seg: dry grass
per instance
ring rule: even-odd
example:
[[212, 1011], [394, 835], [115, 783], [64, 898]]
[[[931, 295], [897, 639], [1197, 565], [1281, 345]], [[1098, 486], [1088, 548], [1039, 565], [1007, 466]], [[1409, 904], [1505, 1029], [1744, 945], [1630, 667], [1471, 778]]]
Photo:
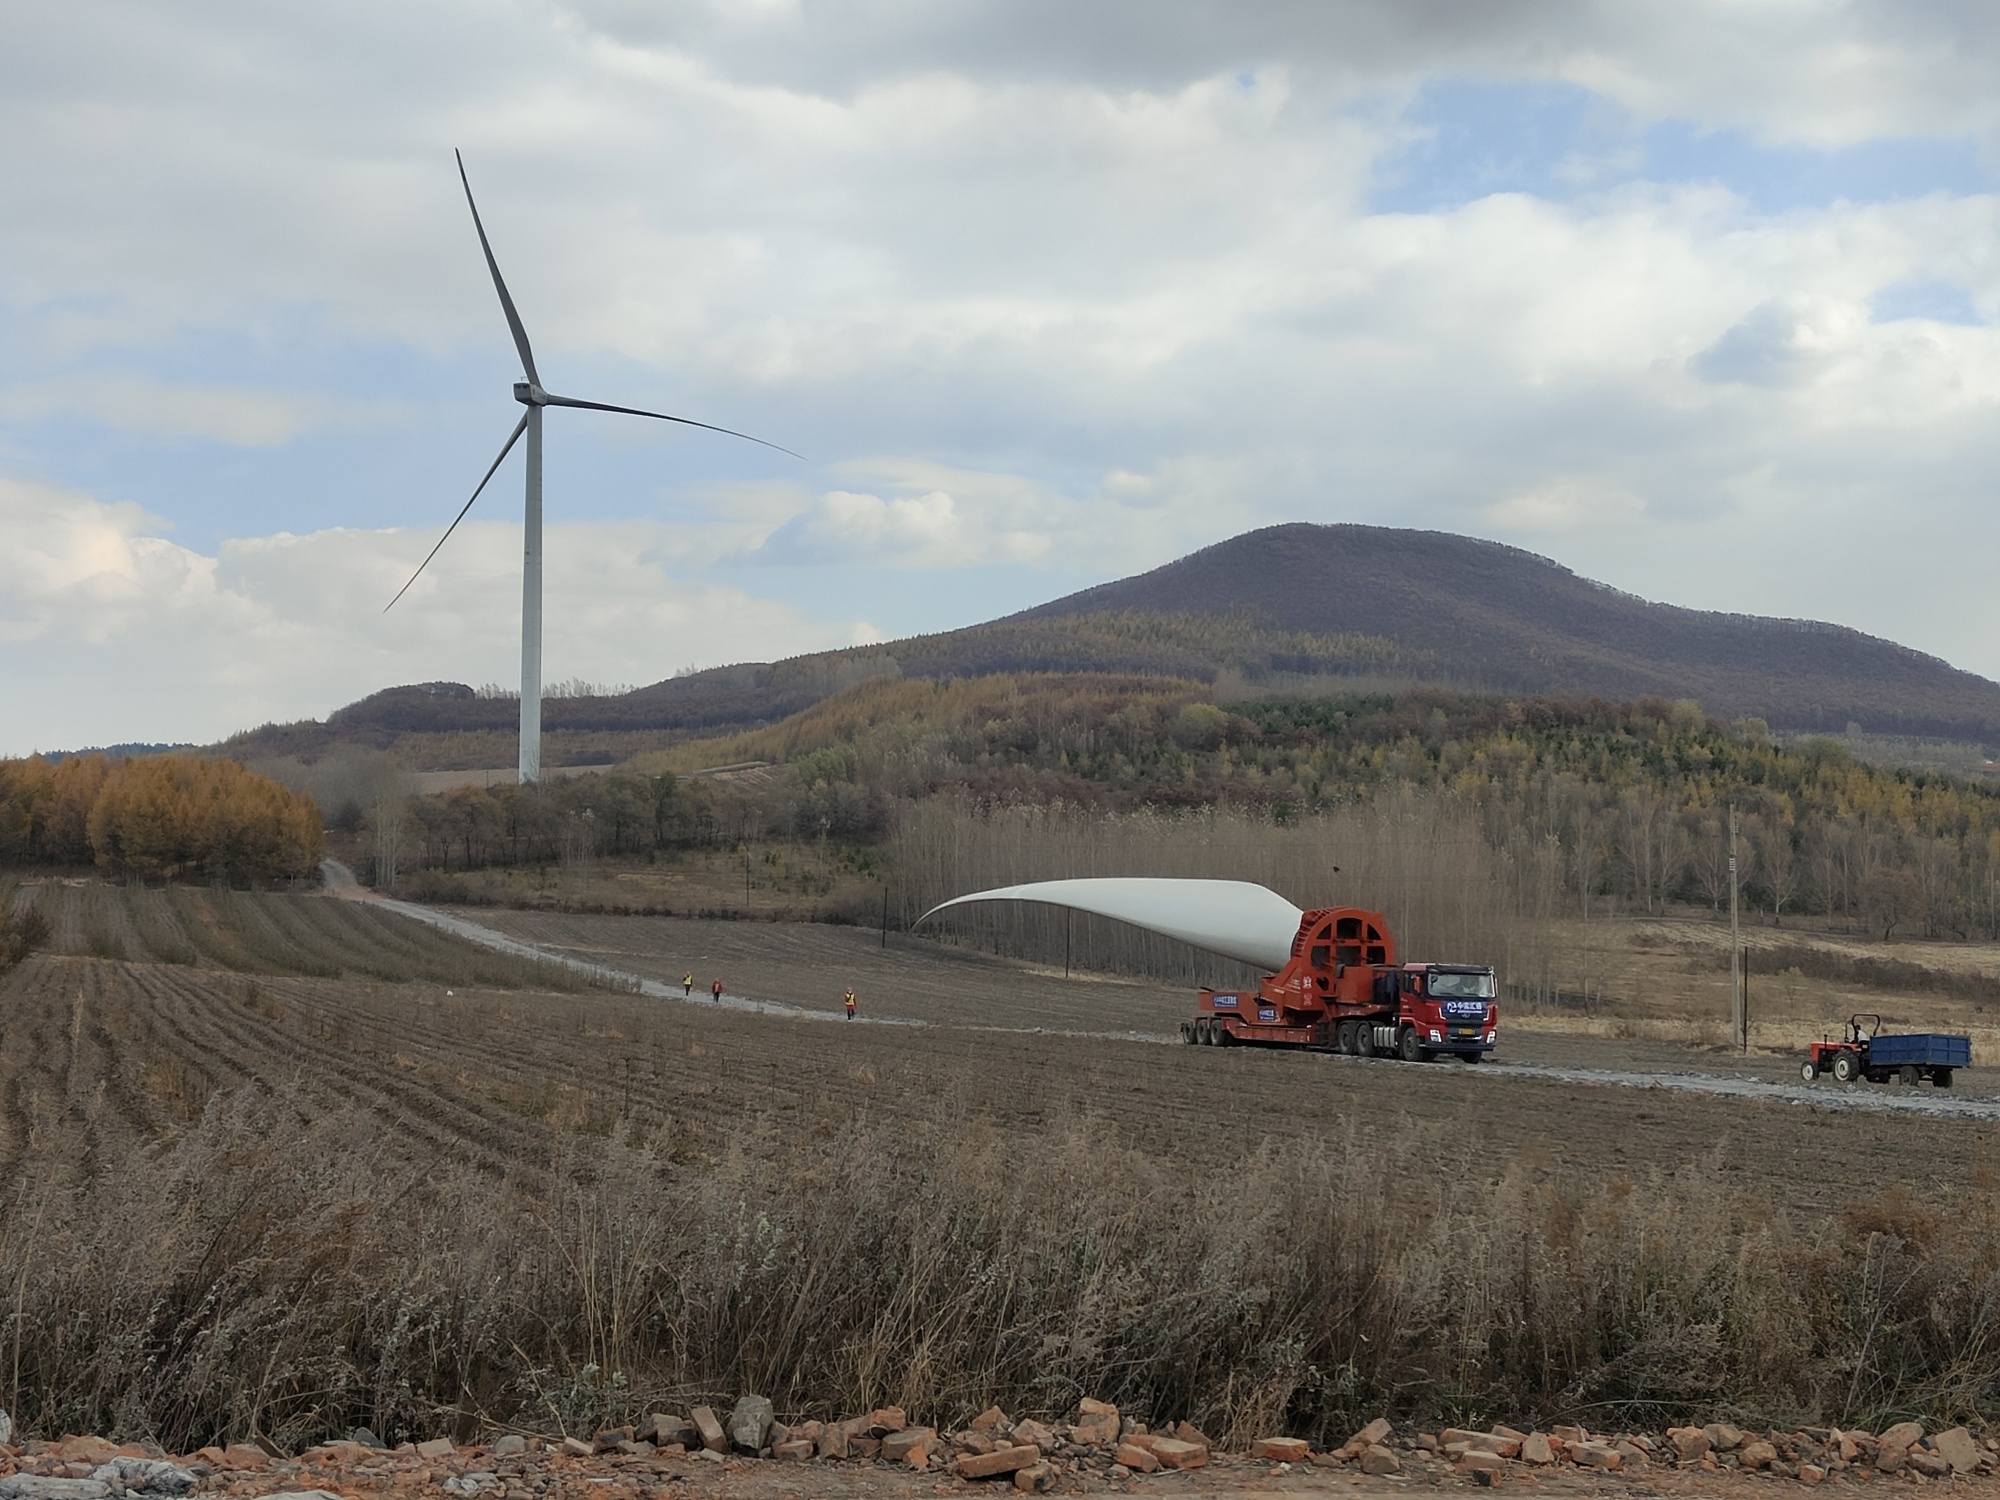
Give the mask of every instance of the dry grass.
[[[1312, 1059], [948, 1031], [914, 1035], [681, 1011], [619, 995], [478, 994], [259, 971], [274, 943], [299, 943], [316, 962], [430, 963], [423, 933], [393, 951], [366, 925], [332, 927], [331, 902], [151, 910], [134, 895], [130, 918], [91, 907], [123, 946], [205, 942], [196, 965], [35, 956], [0, 988], [1, 1345], [8, 1357], [0, 1398], [29, 1432], [107, 1431], [177, 1446], [257, 1435], [292, 1446], [365, 1422], [392, 1438], [497, 1425], [577, 1432], [659, 1400], [765, 1391], [790, 1415], [826, 1415], [898, 1400], [926, 1420], [955, 1421], [995, 1400], [1016, 1412], [1064, 1412], [1084, 1393], [1239, 1439], [1279, 1428], [1324, 1438], [1384, 1410], [1403, 1420], [1582, 1417], [1594, 1427], [1718, 1415], [1873, 1426], [1891, 1416], [1992, 1417], [2000, 1405], [2000, 1179], [1952, 1174], [1937, 1201], [1860, 1187], [1833, 1218], [1781, 1209], [1769, 1176], [1890, 1124], [1730, 1113], [1757, 1159], [1742, 1188], [1700, 1151], [1658, 1150], [1654, 1114], [1720, 1121], [1719, 1104], [1590, 1099], [1442, 1070], [1325, 1069]], [[1635, 1160], [1694, 1161], [1675, 1171], [1572, 1169], [1517, 1145], [1567, 1128], [1591, 1139], [1626, 1132]], [[1689, 1021], [1656, 1011], [1580, 1020], [1646, 1037]], [[54, 913], [74, 952], [89, 950], [82, 901]], [[1632, 960], [1682, 967], [1700, 955], [1640, 944]], [[1895, 1136], [1909, 1152], [1939, 1126]]]
[[1333, 1137], [1197, 1179], [1072, 1119], [1030, 1136], [993, 1134], [943, 1111], [917, 1132], [779, 1142], [740, 1130], [705, 1170], [674, 1170], [669, 1144], [553, 1136], [548, 1161], [507, 1177], [398, 1162], [358, 1117], [301, 1125], [270, 1109], [220, 1097], [142, 1172], [61, 1188], [31, 1170], [16, 1178], [0, 1228], [0, 1284], [19, 1289], [6, 1340], [22, 1351], [7, 1399], [28, 1430], [144, 1433], [177, 1448], [228, 1435], [299, 1444], [362, 1420], [393, 1436], [493, 1424], [576, 1432], [660, 1398], [765, 1391], [785, 1413], [833, 1414], [895, 1399], [926, 1419], [957, 1420], [995, 1399], [1015, 1412], [1062, 1412], [1091, 1392], [1153, 1419], [1186, 1416], [1235, 1439], [1282, 1428], [1325, 1437], [1377, 1412], [1466, 1420], [1584, 1414], [1601, 1426], [1715, 1412], [1871, 1426], [1892, 1413], [1990, 1413], [2000, 1374], [1991, 1286], [2000, 1269], [2000, 1206], [1989, 1185], [1945, 1216], [1895, 1194], [1808, 1232], [1714, 1187], [1703, 1173], [1596, 1185], [1461, 1181], [1436, 1170], [1443, 1140], [1361, 1149]]

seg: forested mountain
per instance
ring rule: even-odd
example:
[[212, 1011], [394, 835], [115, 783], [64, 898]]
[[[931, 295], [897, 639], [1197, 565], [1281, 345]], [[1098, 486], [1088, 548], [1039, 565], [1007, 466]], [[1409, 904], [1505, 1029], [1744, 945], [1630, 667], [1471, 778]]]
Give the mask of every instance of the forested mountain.
[[1647, 601], [1584, 578], [1545, 558], [1508, 546], [1438, 532], [1300, 523], [1253, 531], [1141, 575], [1089, 589], [1023, 613], [1019, 621], [1040, 621], [1112, 611], [1164, 611], [1211, 615], [1249, 609], [1278, 630], [1319, 634], [1362, 633], [1387, 639], [1425, 675], [1491, 691], [1589, 697], [1695, 699], [1718, 718], [1760, 717], [1779, 730], [1842, 733], [1852, 721], [1873, 732], [1984, 740], [2000, 737], [2000, 685], [1892, 642], [1823, 622], [1698, 611]]
[[[543, 706], [549, 764], [612, 761], [683, 738], [767, 725], [871, 678], [947, 680], [1023, 671], [1168, 676], [1208, 684], [1218, 699], [1251, 699], [1299, 678], [1438, 684], [1493, 693], [1695, 700], [1718, 718], [1760, 717], [1778, 731], [1842, 733], [1853, 723], [1872, 733], [2000, 743], [2000, 686], [1935, 658], [1836, 624], [1690, 610], [1626, 595], [1521, 549], [1442, 533], [1347, 525], [1288, 524], [1248, 533], [1144, 574], [1096, 587], [995, 622], [873, 646], [708, 669], [621, 694], [552, 697]], [[318, 721], [261, 728], [222, 746], [231, 756], [316, 758], [338, 745], [400, 746], [412, 762], [435, 766], [509, 764], [517, 702], [449, 682], [387, 689]]]

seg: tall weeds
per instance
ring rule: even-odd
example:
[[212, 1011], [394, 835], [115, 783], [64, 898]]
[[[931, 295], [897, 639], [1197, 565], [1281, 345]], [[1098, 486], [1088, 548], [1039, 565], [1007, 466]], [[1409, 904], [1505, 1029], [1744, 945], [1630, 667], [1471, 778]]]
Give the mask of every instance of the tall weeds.
[[403, 1159], [357, 1118], [302, 1126], [223, 1094], [144, 1171], [87, 1183], [24, 1171], [0, 1216], [0, 1286], [11, 1292], [1, 1348], [20, 1351], [5, 1400], [29, 1432], [108, 1431], [180, 1447], [251, 1434], [297, 1445], [362, 1421], [393, 1437], [503, 1425], [574, 1432], [658, 1400], [764, 1391], [787, 1413], [830, 1415], [897, 1400], [925, 1420], [955, 1420], [995, 1400], [1015, 1412], [1062, 1412], [1090, 1393], [1155, 1419], [1191, 1417], [1219, 1435], [1341, 1434], [1367, 1416], [1544, 1419], [1575, 1413], [1604, 1426], [1710, 1413], [1867, 1426], [1895, 1413], [1991, 1414], [2000, 1393], [2000, 1202], [1984, 1191], [1943, 1216], [1896, 1195], [1808, 1232], [1721, 1188], [1707, 1171], [1609, 1185], [1477, 1180], [1455, 1169], [1445, 1137], [1367, 1147], [1335, 1131], [1245, 1157], [1237, 1171], [1205, 1177], [1113, 1142], [1086, 1119], [1005, 1137], [944, 1112], [918, 1130], [789, 1143], [744, 1133], [712, 1167], [684, 1174], [640, 1139], [570, 1143], [508, 1180]]

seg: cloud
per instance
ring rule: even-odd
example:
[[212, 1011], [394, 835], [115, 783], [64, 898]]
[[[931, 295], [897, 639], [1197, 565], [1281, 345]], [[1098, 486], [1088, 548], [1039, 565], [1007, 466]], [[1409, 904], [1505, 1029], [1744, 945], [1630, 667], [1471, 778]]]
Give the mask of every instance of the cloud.
[[[1990, 87], [2000, 48], [1988, 7], [1694, 0], [1682, 7], [1279, 0], [1267, 5], [974, 0], [945, 7], [603, 1], [184, 7], [82, 0], [37, 11], [1, 48], [0, 337], [18, 357], [0, 397], [0, 465], [106, 504], [64, 512], [110, 558], [64, 591], [39, 580], [98, 555], [50, 531], [0, 587], [0, 620], [57, 663], [56, 640], [95, 635], [144, 655], [145, 619], [185, 646], [161, 680], [230, 684], [232, 715], [312, 713], [390, 679], [510, 677], [515, 564], [506, 527], [473, 533], [377, 633], [370, 617], [432, 540], [377, 523], [447, 514], [500, 435], [498, 410], [514, 361], [450, 163], [463, 145], [484, 216], [552, 387], [740, 428], [818, 457], [809, 467], [712, 436], [566, 412], [550, 438], [551, 543], [593, 548], [569, 618], [614, 617], [551, 673], [638, 681], [692, 660], [800, 649], [840, 636], [854, 597], [901, 629], [939, 629], [1143, 568], [1257, 525], [1307, 518], [1561, 537], [1563, 562], [1654, 598], [1841, 618], [2000, 672], [1974, 541], [1990, 537], [2000, 398], [2000, 97]], [[1539, 91], [1626, 132], [1515, 130], [1525, 167], [1380, 212], [1377, 172], [1423, 130], [1425, 104], [1471, 91], [1506, 118]], [[1910, 195], [1822, 194], [1777, 211], [1713, 164], [1732, 152], [1827, 151], [1909, 141], [1990, 165]], [[701, 650], [626, 661], [629, 638], [693, 634]], [[1696, 167], [1649, 179], [1657, 123]], [[265, 643], [296, 629], [297, 670], [267, 674]], [[128, 693], [147, 690], [109, 656], [77, 658]], [[129, 437], [79, 443], [74, 417], [89, 412]]]
[[170, 437], [206, 437], [238, 447], [274, 447], [318, 428], [382, 422], [389, 414], [383, 404], [340, 400], [307, 394], [167, 384], [125, 371], [60, 377], [0, 387], [0, 420], [35, 421], [57, 416], [79, 418], [124, 431]]
[[[233, 539], [208, 556], [156, 536], [157, 517], [43, 485], [0, 478], [0, 644], [0, 755], [138, 739], [207, 742], [267, 720], [314, 717], [388, 684], [441, 679], [477, 682], [518, 680], [520, 530], [500, 523], [469, 523], [393, 612], [383, 605], [430, 542], [408, 531], [339, 530]], [[545, 669], [550, 679], [653, 682], [686, 665], [762, 658], [877, 638], [865, 621], [817, 622], [729, 587], [674, 576], [675, 537], [663, 528], [637, 523], [552, 523], [546, 528]]]
[[1592, 476], [1563, 476], [1510, 496], [1486, 509], [1488, 523], [1507, 532], [1566, 533], [1594, 527], [1615, 526], [1642, 516], [1646, 508], [1643, 499], [1624, 488]]
[[829, 491], [773, 530], [751, 554], [756, 561], [788, 565], [868, 560], [906, 567], [960, 567], [990, 563], [1031, 564], [1047, 557], [1059, 531], [1076, 529], [1082, 509], [1043, 486], [1018, 476], [957, 470], [918, 460], [876, 459], [846, 463], [841, 470], [850, 477], [877, 480], [889, 495], [842, 489]]

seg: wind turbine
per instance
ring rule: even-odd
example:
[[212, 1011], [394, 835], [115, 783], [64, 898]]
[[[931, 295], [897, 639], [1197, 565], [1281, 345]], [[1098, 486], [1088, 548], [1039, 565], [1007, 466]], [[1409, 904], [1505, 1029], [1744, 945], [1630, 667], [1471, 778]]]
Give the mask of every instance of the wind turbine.
[[542, 503], [543, 409], [553, 405], [653, 418], [735, 437], [799, 458], [799, 453], [745, 434], [683, 417], [552, 394], [542, 387], [526, 331], [497, 264], [473, 198], [460, 153], [453, 152], [478, 237], [526, 378], [513, 384], [514, 399], [527, 408], [490, 467], [452, 524], [385, 610], [385, 614], [406, 593], [455, 530], [525, 431], [527, 437], [519, 754], [519, 781], [525, 784], [540, 780], [542, 661]]

